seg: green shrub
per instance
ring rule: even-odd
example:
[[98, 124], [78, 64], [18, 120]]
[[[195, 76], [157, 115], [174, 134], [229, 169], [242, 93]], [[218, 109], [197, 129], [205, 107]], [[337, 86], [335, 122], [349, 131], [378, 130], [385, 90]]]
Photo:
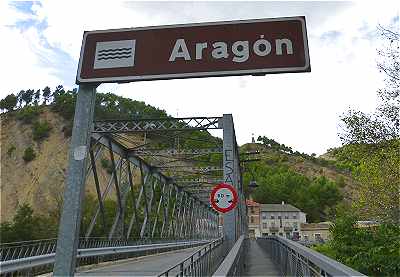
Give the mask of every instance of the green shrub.
[[62, 88], [61, 90], [55, 91], [53, 95], [54, 99], [54, 100], [52, 104], [52, 109], [63, 117], [68, 120], [72, 120], [74, 115], [76, 100], [76, 90], [68, 91], [64, 91]]
[[22, 121], [23, 123], [27, 124], [31, 123], [40, 115], [41, 111], [40, 107], [38, 106], [25, 106], [25, 107], [19, 110], [16, 116], [17, 119]]
[[38, 122], [38, 121], [33, 124], [32, 134], [33, 132], [33, 139], [36, 141], [40, 140], [49, 136], [49, 133], [51, 129], [51, 125], [46, 121], [42, 122]]
[[113, 172], [113, 168], [111, 162], [107, 159], [102, 159], [101, 162], [102, 167], [105, 169], [106, 169], [107, 173], [111, 174]]
[[15, 242], [30, 240], [34, 240], [52, 238], [57, 236], [57, 228], [58, 222], [55, 218], [50, 215], [43, 215], [35, 214], [31, 206], [27, 203], [17, 206], [16, 212], [11, 221], [5, 221], [0, 224], [0, 243]]
[[35, 160], [36, 154], [32, 147], [29, 147], [25, 149], [24, 153], [23, 158], [25, 162], [29, 162], [33, 160], [34, 158]]
[[8, 149], [7, 152], [7, 154], [10, 158], [12, 154], [16, 149], [15, 145], [11, 145]]
[[314, 247], [314, 250], [331, 257], [339, 262], [344, 264], [360, 272], [369, 276], [400, 276], [400, 257], [399, 253], [400, 245], [400, 227], [396, 224], [382, 223], [377, 226], [366, 228], [358, 228], [356, 224], [357, 218], [352, 214], [348, 215], [340, 215], [336, 218], [335, 223], [331, 228], [332, 239], [324, 245]]

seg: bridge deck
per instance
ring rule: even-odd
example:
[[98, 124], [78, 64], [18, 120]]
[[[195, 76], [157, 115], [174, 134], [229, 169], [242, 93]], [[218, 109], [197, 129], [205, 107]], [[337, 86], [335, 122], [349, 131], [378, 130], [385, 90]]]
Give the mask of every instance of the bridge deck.
[[[204, 246], [199, 246], [201, 247], [188, 248], [174, 251], [166, 252], [155, 255], [145, 256], [137, 258], [116, 262], [111, 265], [99, 266], [93, 269], [81, 271], [76, 273], [75, 276], [156, 276], [166, 270], [172, 266], [177, 264], [185, 258], [188, 257], [198, 250]], [[171, 276], [174, 275], [172, 271]]]
[[249, 239], [247, 252], [245, 258], [245, 263], [244, 276], [271, 276], [275, 277], [282, 276], [279, 271], [279, 270], [274, 264], [271, 258], [266, 251], [264, 251], [254, 239]]

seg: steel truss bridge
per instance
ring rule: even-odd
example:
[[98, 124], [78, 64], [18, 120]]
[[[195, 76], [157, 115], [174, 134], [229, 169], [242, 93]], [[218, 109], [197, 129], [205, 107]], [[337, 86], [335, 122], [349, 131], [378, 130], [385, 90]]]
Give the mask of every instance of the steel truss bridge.
[[[65, 191], [63, 212], [58, 239], [2, 244], [0, 250], [1, 275], [34, 275], [54, 271], [54, 276], [91, 275], [223, 276], [257, 275], [284, 276], [362, 276], [362, 274], [295, 242], [275, 236], [254, 240], [247, 238], [247, 215], [239, 155], [232, 116], [228, 114], [219, 117], [165, 118], [133, 120], [99, 120], [93, 122], [90, 135], [87, 139], [88, 148], [80, 146], [73, 138], [70, 158], [82, 163], [85, 169], [80, 173], [85, 183], [82, 189], [72, 185], [80, 176], [70, 176]], [[232, 184], [239, 194], [237, 208], [221, 216], [210, 207], [209, 196], [212, 186], [221, 182]], [[81, 225], [82, 201], [72, 203], [75, 195], [82, 197], [85, 189], [94, 194], [96, 199], [91, 218]], [[208, 130], [222, 130], [222, 140], [208, 135]], [[139, 261], [135, 257], [144, 257]]]

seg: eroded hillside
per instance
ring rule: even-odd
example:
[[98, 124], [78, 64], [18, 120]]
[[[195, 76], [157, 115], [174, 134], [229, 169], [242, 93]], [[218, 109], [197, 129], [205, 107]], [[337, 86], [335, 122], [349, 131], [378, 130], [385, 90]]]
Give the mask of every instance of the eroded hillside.
[[[41, 107], [41, 111], [37, 119], [40, 122], [47, 122], [51, 128], [47, 137], [38, 140], [34, 140], [33, 129], [33, 123], [25, 123], [17, 118], [16, 113], [5, 113], [1, 115], [1, 183], [0, 187], [1, 191], [1, 222], [9, 220], [13, 217], [18, 206], [27, 202], [36, 213], [41, 213], [45, 214], [60, 208], [63, 193], [65, 176], [67, 171], [68, 149], [70, 141], [70, 137], [65, 130], [69, 128], [70, 122], [62, 117], [57, 113], [53, 112], [50, 107]], [[109, 176], [109, 172], [100, 164], [102, 159], [98, 159], [97, 166], [99, 172], [100, 184], [103, 189]], [[28, 147], [32, 147], [35, 157], [30, 161], [25, 161], [23, 157], [25, 151]], [[86, 188], [87, 193], [95, 193], [95, 188], [93, 178], [88, 178]]]

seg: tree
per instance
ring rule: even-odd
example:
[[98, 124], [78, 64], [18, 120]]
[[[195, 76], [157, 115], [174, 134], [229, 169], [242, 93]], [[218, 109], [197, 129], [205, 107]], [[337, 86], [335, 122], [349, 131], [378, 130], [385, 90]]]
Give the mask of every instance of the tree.
[[58, 86], [53, 94], [54, 100], [52, 107], [53, 110], [59, 113], [64, 117], [64, 118], [69, 120], [73, 118], [75, 108], [76, 98], [76, 91], [69, 91], [65, 92], [62, 86]]
[[254, 175], [259, 186], [252, 194], [255, 201], [261, 203], [280, 203], [284, 201], [293, 205], [306, 213], [308, 222], [318, 222], [332, 219], [335, 212], [335, 208], [342, 200], [342, 196], [336, 183], [324, 177], [320, 177], [311, 179], [290, 169], [289, 167], [281, 163], [278, 156], [271, 165], [261, 162], [257, 162], [249, 166], [243, 177], [245, 186], [249, 183]]
[[27, 90], [21, 95], [22, 99], [25, 103], [27, 105], [31, 104], [34, 94], [34, 90], [33, 89], [29, 89]]
[[355, 143], [377, 143], [383, 140], [399, 139], [400, 129], [400, 119], [399, 115], [400, 109], [400, 82], [399, 71], [400, 67], [399, 62], [400, 58], [399, 49], [399, 33], [382, 27], [378, 25], [378, 30], [385, 45], [378, 52], [380, 59], [377, 64], [379, 71], [384, 74], [385, 87], [378, 90], [379, 101], [377, 107], [376, 112], [372, 114], [367, 114], [360, 111], [350, 110], [341, 118], [344, 124], [343, 129], [340, 135], [341, 140], [346, 144]]
[[58, 85], [55, 90], [53, 94], [56, 95], [61, 95], [65, 93], [64, 87], [62, 85]]
[[390, 222], [394, 223], [399, 222], [400, 215], [399, 202], [400, 172], [399, 173], [400, 157], [398, 154], [400, 149], [400, 140], [381, 141], [376, 144], [357, 144], [345, 145], [340, 151], [337, 156], [341, 159], [354, 164], [353, 175], [358, 182], [357, 193], [358, 196], [353, 205], [361, 218], [367, 220], [378, 220], [382, 222]]
[[13, 111], [17, 104], [17, 97], [13, 94], [9, 94], [11, 95], [8, 95], [3, 99], [0, 101], [0, 109], [1, 109], [9, 111]]
[[22, 108], [23, 101], [24, 101], [22, 96], [23, 96], [25, 92], [26, 91], [22, 90], [18, 93], [17, 97], [18, 101], [18, 107], [21, 108]]
[[34, 105], [37, 106], [39, 102], [40, 98], [40, 90], [36, 90], [35, 94], [34, 95]]
[[13, 218], [11, 222], [7, 221], [0, 224], [0, 243], [33, 240], [40, 239], [53, 238], [57, 235], [57, 227], [58, 223], [57, 219], [50, 215], [49, 216], [39, 215], [35, 215], [30, 205], [25, 203], [25, 204], [18, 206], [16, 213]]
[[339, 135], [345, 147], [340, 151], [342, 156], [347, 156], [350, 162], [357, 161], [354, 167], [353, 173], [359, 183], [358, 196], [354, 206], [362, 217], [366, 219], [375, 219], [384, 222], [400, 223], [400, 202], [398, 190], [400, 186], [400, 160], [399, 156], [400, 146], [399, 121], [400, 102], [399, 53], [399, 33], [379, 26], [378, 30], [386, 46], [377, 52], [381, 58], [377, 65], [385, 80], [385, 87], [377, 91], [379, 99], [375, 113], [367, 114], [360, 111], [351, 110], [341, 118], [343, 124], [343, 130]]
[[331, 229], [331, 240], [323, 246], [314, 247], [316, 250], [369, 276], [400, 276], [400, 257], [399, 253], [400, 245], [400, 226], [393, 224], [382, 224], [377, 226], [366, 228], [357, 227], [355, 216], [347, 213], [339, 215]]
[[5, 221], [0, 224], [0, 241], [1, 243], [5, 243], [10, 242], [17, 241], [13, 228], [12, 223]]
[[391, 30], [378, 25], [378, 30], [386, 43], [385, 47], [377, 51], [380, 57], [380, 59], [377, 64], [378, 68], [385, 76], [385, 87], [379, 90], [378, 93], [381, 102], [378, 110], [381, 116], [389, 123], [393, 133], [397, 133], [397, 137], [399, 134], [400, 122], [400, 118], [399, 114], [400, 110], [400, 78], [399, 74], [400, 68], [400, 63], [399, 38], [400, 36], [397, 25], [397, 32]]
[[26, 240], [31, 240], [35, 239], [33, 230], [36, 223], [34, 222], [33, 217], [33, 211], [31, 207], [27, 204], [24, 204], [18, 208], [16, 213], [13, 219], [13, 230], [17, 238], [23, 241]]
[[46, 105], [49, 100], [50, 102], [51, 92], [51, 91], [49, 87], [47, 86], [42, 90], [42, 94], [44, 101], [42, 102]]

